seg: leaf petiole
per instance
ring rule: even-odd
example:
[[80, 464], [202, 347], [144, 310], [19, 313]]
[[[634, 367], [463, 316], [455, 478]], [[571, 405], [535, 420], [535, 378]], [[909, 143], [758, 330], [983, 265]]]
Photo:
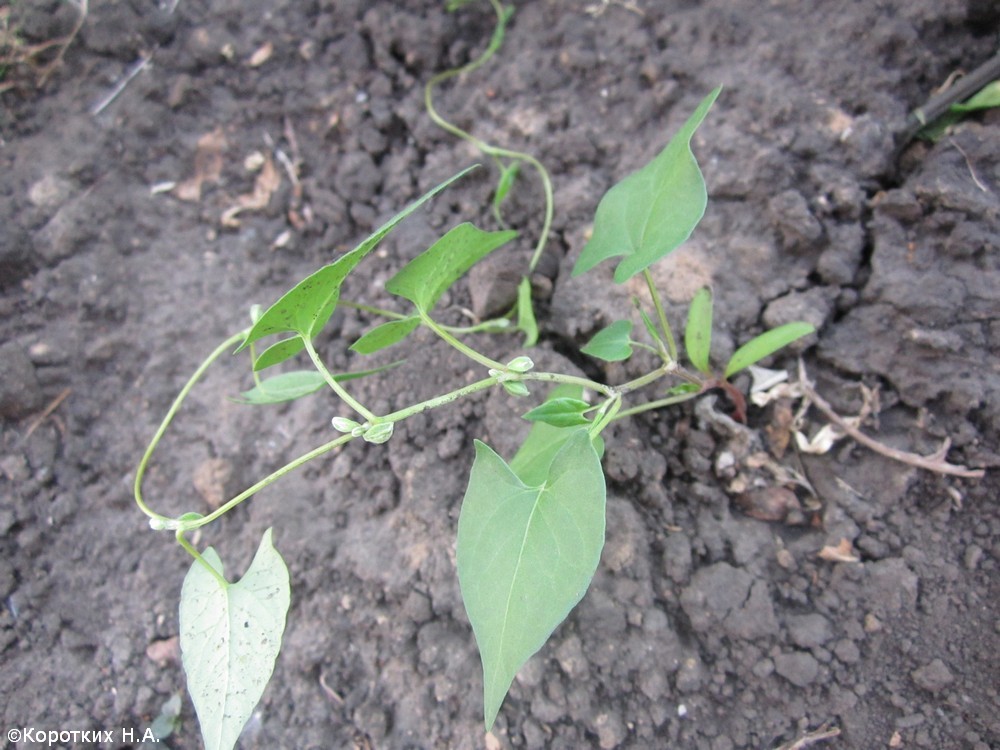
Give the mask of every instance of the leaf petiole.
[[482, 354], [463, 343], [442, 326], [435, 321], [423, 310], [418, 310], [420, 317], [424, 324], [448, 344], [472, 360], [490, 369], [504, 371], [506, 366]]
[[669, 357], [671, 361], [676, 362], [678, 358], [677, 353], [677, 346], [670, 326], [667, 319], [659, 292], [648, 268], [644, 268], [643, 273], [644, 277], [657, 314], [658, 320], [666, 342]]
[[142, 512], [152, 520], [166, 528], [173, 523], [173, 519], [155, 512], [148, 507], [142, 495], [141, 486], [147, 467], [152, 455], [180, 407], [194, 386], [201, 378], [210, 366], [222, 355], [241, 342], [246, 336], [248, 331], [244, 330], [227, 338], [201, 363], [177, 395], [143, 454], [136, 471], [133, 489], [135, 501]]
[[230, 584], [213, 566], [208, 563], [196, 549], [184, 536], [185, 530], [179, 528], [176, 532], [176, 540], [189, 554], [210, 572], [217, 581], [222, 589], [227, 589]]
[[367, 421], [372, 422], [376, 421], [376, 416], [362, 404], [352, 397], [349, 393], [334, 377], [328, 370], [308, 337], [302, 337], [304, 347], [315, 367], [323, 376], [329, 386], [340, 398]]

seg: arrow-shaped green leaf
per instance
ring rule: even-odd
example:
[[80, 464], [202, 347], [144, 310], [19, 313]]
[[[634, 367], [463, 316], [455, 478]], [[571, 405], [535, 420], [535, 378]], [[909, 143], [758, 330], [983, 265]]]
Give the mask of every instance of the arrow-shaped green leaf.
[[484, 719], [489, 731], [515, 675], [528, 658], [539, 649], [585, 593], [597, 567], [604, 541], [606, 488], [600, 461], [586, 430], [576, 431], [553, 458], [542, 482], [534, 486], [526, 485], [492, 449], [477, 440], [476, 456], [458, 523], [457, 564], [463, 600], [479, 647], [484, 673]]
[[703, 177], [690, 148], [691, 139], [720, 92], [721, 86], [707, 96], [667, 146], [648, 164], [625, 178], [606, 193], [597, 207], [592, 237], [583, 249], [573, 271], [575, 277], [603, 261], [616, 256], [624, 256], [617, 266], [614, 277], [616, 283], [622, 283], [648, 267], [684, 242], [702, 218], [707, 204], [707, 193]]
[[268, 528], [246, 575], [236, 584], [222, 583], [223, 566], [216, 552], [210, 548], [201, 556], [219, 575], [213, 575], [200, 560], [194, 562], [186, 577], [182, 588], [180, 608], [180, 643], [189, 692], [196, 709], [206, 750], [231, 750], [269, 681], [279, 651], [290, 600], [289, 574], [282, 559], [271, 543], [271, 532]]
[[[350, 273], [402, 220], [443, 189], [475, 167], [470, 167], [430, 190], [383, 225], [355, 248], [332, 263], [321, 268], [294, 286], [260, 316], [237, 351], [268, 335], [285, 332], [295, 333], [304, 338], [313, 338], [330, 318], [339, 300], [341, 285]], [[273, 355], [268, 364], [272, 365], [284, 360]], [[287, 357], [295, 352], [290, 348]]]
[[479, 229], [470, 223], [463, 223], [453, 228], [425, 251], [412, 260], [385, 284], [386, 291], [411, 301], [420, 311], [429, 312], [444, 292], [476, 263], [492, 251], [516, 236], [513, 230], [488, 232]]

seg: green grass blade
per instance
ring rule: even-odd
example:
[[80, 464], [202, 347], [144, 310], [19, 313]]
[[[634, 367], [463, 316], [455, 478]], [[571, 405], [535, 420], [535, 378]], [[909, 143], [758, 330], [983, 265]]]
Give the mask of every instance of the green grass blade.
[[685, 348], [689, 359], [694, 367], [705, 374], [709, 374], [711, 370], [709, 361], [712, 331], [713, 313], [713, 298], [711, 289], [706, 286], [698, 290], [691, 302], [685, 334]]
[[597, 206], [592, 237], [584, 248], [573, 270], [574, 277], [612, 257], [624, 256], [617, 266], [614, 277], [616, 283], [622, 283], [648, 267], [683, 243], [690, 235], [703, 216], [707, 202], [707, 192], [703, 177], [690, 147], [692, 137], [721, 91], [721, 86], [707, 96], [666, 147], [648, 164], [625, 178], [608, 191]]
[[987, 109], [1000, 107], [1000, 80], [995, 80], [988, 84], [973, 96], [964, 102], [951, 105], [951, 111], [963, 113], [983, 109]]
[[604, 543], [606, 488], [600, 461], [586, 430], [577, 430], [556, 454], [540, 485], [526, 485], [492, 449], [477, 440], [476, 457], [460, 514], [457, 545], [457, 564], [463, 600], [478, 643], [484, 674], [484, 718], [487, 731], [491, 728], [510, 685], [518, 670], [544, 643], [584, 595], [595, 572]]
[[735, 352], [727, 365], [724, 375], [727, 379], [741, 370], [754, 364], [798, 339], [815, 332], [815, 328], [810, 324], [803, 322], [793, 322], [765, 332], [743, 345]]

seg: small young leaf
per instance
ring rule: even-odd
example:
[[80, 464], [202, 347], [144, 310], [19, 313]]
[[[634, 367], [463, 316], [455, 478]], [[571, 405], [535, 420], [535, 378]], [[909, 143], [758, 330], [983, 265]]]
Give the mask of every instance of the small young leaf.
[[660, 346], [662, 350], [666, 350], [667, 346], [661, 333], [643, 308], [636, 306], [641, 316], [644, 325], [651, 339]]
[[705, 374], [709, 374], [711, 370], [709, 360], [711, 342], [713, 311], [712, 307], [713, 301], [711, 289], [707, 286], [700, 288], [692, 300], [689, 311], [689, 315], [685, 333], [685, 346], [688, 357], [694, 367]]
[[161, 707], [160, 712], [152, 721], [150, 728], [155, 740], [149, 744], [153, 745], [167, 739], [179, 727], [182, 704], [181, 694], [179, 692], [173, 694]]
[[511, 360], [505, 365], [506, 369], [512, 372], [523, 374], [528, 372], [534, 368], [534, 362], [529, 357], [522, 355]]
[[419, 317], [414, 316], [408, 318], [386, 322], [367, 332], [351, 345], [350, 349], [361, 354], [367, 355], [396, 344], [403, 339], [419, 326], [421, 321]]
[[394, 424], [391, 422], [384, 422], [369, 427], [362, 435], [363, 439], [367, 442], [375, 444], [382, 444], [386, 442], [391, 438], [394, 431]]
[[271, 404], [294, 400], [320, 390], [326, 384], [323, 377], [317, 370], [303, 370], [286, 372], [263, 380], [259, 385], [247, 391], [241, 393], [241, 398], [236, 400], [246, 404], [258, 405]]
[[[194, 562], [183, 582], [180, 606], [180, 644], [188, 688], [197, 713], [206, 750], [231, 750], [269, 681], [280, 647], [290, 600], [290, 587], [287, 567], [271, 542], [271, 531], [267, 529], [248, 571], [238, 583], [225, 585], [199, 561]], [[223, 566], [217, 553], [210, 547], [201, 557], [222, 576]]]
[[470, 167], [447, 180], [426, 193], [388, 221], [355, 248], [332, 263], [321, 268], [296, 285], [263, 313], [253, 326], [237, 351], [268, 335], [284, 332], [294, 332], [305, 338], [313, 338], [330, 318], [339, 300], [341, 285], [349, 274], [399, 223], [432, 197], [475, 167]]
[[463, 223], [453, 228], [430, 247], [411, 261], [385, 284], [385, 289], [392, 294], [408, 299], [420, 310], [429, 312], [444, 292], [476, 263], [488, 254], [516, 236], [515, 231], [484, 232], [470, 223]]
[[528, 348], [532, 347], [537, 343], [539, 332], [533, 307], [531, 280], [526, 276], [519, 283], [517, 293], [517, 309], [518, 327], [525, 335], [524, 347]]
[[530, 391], [524, 383], [519, 381], [501, 381], [501, 385], [508, 394], [518, 397], [526, 397], [530, 395]]
[[256, 358], [253, 364], [253, 369], [258, 372], [287, 360], [304, 349], [304, 339], [297, 335], [278, 341], [270, 346]]
[[364, 430], [363, 425], [357, 421], [343, 417], [337, 416], [332, 418], [331, 423], [332, 427], [339, 432], [344, 433], [350, 433], [354, 434], [357, 431], [360, 435]]
[[595, 571], [604, 545], [606, 488], [601, 463], [586, 430], [579, 430], [559, 449], [540, 484], [526, 485], [492, 449], [476, 440], [476, 456], [459, 518], [456, 557], [462, 597], [478, 644], [484, 671], [484, 720], [489, 731], [512, 681], [520, 667], [539, 649], [585, 594]]
[[[555, 427], [542, 422], [536, 421], [510, 463], [510, 467], [525, 484], [536, 485], [543, 481], [553, 457], [575, 430]], [[547, 401], [563, 398], [581, 400], [584, 391], [580, 386], [560, 385], [551, 390], [547, 397]]]
[[575, 277], [611, 257], [624, 256], [615, 270], [614, 281], [620, 284], [642, 271], [683, 243], [690, 235], [703, 216], [707, 202], [707, 192], [703, 177], [690, 147], [692, 137], [721, 91], [721, 86], [707, 96], [666, 147], [648, 164], [625, 178], [610, 189], [601, 200], [596, 211], [592, 237], [583, 249], [572, 273]]
[[615, 322], [598, 332], [585, 346], [581, 348], [581, 352], [590, 356], [607, 361], [619, 361], [627, 359], [633, 353], [629, 338], [632, 328], [632, 322], [623, 320]]
[[725, 370], [724, 377], [728, 379], [734, 374], [770, 355], [798, 339], [816, 331], [813, 325], [803, 322], [793, 322], [765, 332], [743, 345], [734, 353]]
[[589, 424], [589, 420], [583, 415], [592, 406], [581, 399], [563, 397], [549, 400], [522, 415], [523, 418], [529, 421], [541, 422], [557, 427], [568, 427]]

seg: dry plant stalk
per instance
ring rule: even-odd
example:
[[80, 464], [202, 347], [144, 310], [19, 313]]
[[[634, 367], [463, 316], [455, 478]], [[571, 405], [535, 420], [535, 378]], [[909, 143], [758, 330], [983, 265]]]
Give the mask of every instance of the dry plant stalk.
[[[33, 44], [25, 43], [18, 35], [17, 30], [10, 26], [11, 7], [0, 8], [0, 67], [4, 74], [19, 66], [27, 66], [33, 68], [37, 74], [36, 87], [43, 87], [48, 79], [61, 64], [67, 50], [82, 28], [89, 10], [89, 0], [65, 0], [77, 10], [77, 19], [71, 31], [64, 36]], [[14, 88], [18, 85], [16, 80], [0, 81], [0, 94]], [[54, 47], [57, 53], [53, 59], [45, 63], [40, 62], [40, 57]]]
[[878, 441], [863, 433], [847, 420], [836, 413], [830, 404], [817, 393], [807, 376], [804, 365], [800, 359], [799, 366], [799, 380], [803, 394], [826, 418], [854, 440], [879, 454], [903, 463], [933, 472], [967, 478], [979, 479], [985, 476], [985, 469], [973, 469], [947, 462], [946, 456], [951, 444], [950, 439], [946, 439], [940, 448], [932, 454], [926, 456], [893, 448]]

